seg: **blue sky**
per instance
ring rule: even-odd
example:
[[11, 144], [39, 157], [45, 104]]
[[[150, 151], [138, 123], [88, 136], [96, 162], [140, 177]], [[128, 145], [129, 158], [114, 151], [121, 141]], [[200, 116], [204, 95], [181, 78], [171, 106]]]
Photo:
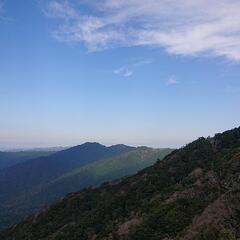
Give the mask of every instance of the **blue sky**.
[[208, 1], [198, 0], [193, 4], [190, 0], [180, 1], [150, 0], [147, 5], [143, 0], [115, 0], [89, 1], [80, 0], [46, 1], [28, 0], [24, 1], [10, 0], [0, 1], [0, 108], [1, 112], [0, 125], [0, 148], [7, 148], [75, 145], [88, 141], [97, 141], [107, 145], [119, 143], [160, 147], [179, 147], [200, 136], [206, 136], [228, 129], [239, 126], [240, 114], [239, 108], [240, 94], [240, 17], [234, 12], [240, 8], [240, 2], [233, 0]]

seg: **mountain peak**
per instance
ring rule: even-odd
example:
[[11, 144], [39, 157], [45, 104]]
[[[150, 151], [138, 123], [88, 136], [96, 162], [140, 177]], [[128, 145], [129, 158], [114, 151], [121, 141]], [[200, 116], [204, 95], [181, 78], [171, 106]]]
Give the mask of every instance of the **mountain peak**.
[[63, 151], [61, 151], [67, 153], [69, 152], [73, 152], [71, 153], [85, 150], [88, 151], [90, 149], [106, 149], [106, 146], [103, 145], [99, 143], [95, 142], [86, 142], [80, 145], [77, 145]]
[[29, 239], [33, 240], [54, 238], [73, 240], [78, 238], [85, 239], [116, 239], [120, 240], [125, 239], [137, 240], [142, 239], [186, 239], [190, 240], [211, 239], [231, 239], [235, 240], [240, 237], [239, 224], [240, 224], [239, 209], [240, 197], [239, 193], [240, 155], [240, 127], [214, 136], [212, 142], [205, 138], [201, 138], [170, 154], [163, 160], [135, 175], [113, 183], [105, 184], [98, 188], [88, 188], [74, 194], [69, 195], [61, 201], [52, 206], [45, 212], [28, 219], [24, 222], [0, 234], [1, 239]]
[[86, 142], [81, 145], [92, 146], [105, 146], [97, 142]]
[[92, 147], [90, 148], [95, 147], [106, 148], [106, 146], [97, 142], [86, 142], [82, 144], [77, 147]]

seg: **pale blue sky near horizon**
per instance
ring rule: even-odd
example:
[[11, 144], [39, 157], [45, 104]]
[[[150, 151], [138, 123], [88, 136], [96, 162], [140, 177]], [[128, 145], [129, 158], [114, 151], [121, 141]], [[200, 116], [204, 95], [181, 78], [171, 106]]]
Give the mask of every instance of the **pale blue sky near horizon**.
[[[143, 145], [155, 147], [179, 147], [201, 136], [206, 136], [240, 126], [240, 29], [235, 26], [236, 20], [240, 24], [240, 17], [231, 22], [232, 11], [220, 17], [227, 22], [213, 29], [218, 24], [218, 20], [212, 25], [212, 18], [204, 23], [204, 27], [200, 26], [196, 35], [192, 25], [187, 29], [179, 29], [172, 22], [172, 15], [164, 16], [164, 21], [173, 29], [170, 33], [159, 23], [159, 18], [152, 18], [156, 10], [155, 2], [151, 0], [147, 8], [142, 9], [142, 15], [138, 16], [131, 9], [137, 1], [131, 0], [131, 7], [126, 0], [121, 1], [122, 5], [116, 6], [117, 2], [113, 0], [94, 1], [90, 4], [80, 0], [21, 1], [13, 0], [0, 1], [0, 112], [0, 149], [29, 147], [70, 146], [92, 141], [108, 145], [120, 143], [131, 145]], [[221, 0], [222, 4], [228, 4], [234, 10], [238, 2]], [[230, 39], [224, 37], [227, 32], [225, 25], [234, 30]], [[194, 18], [182, 11], [180, 18]], [[176, 43], [170, 38], [172, 33], [176, 33]], [[185, 12], [191, 9], [186, 0]], [[159, 7], [157, 14], [163, 14], [163, 9]], [[203, 38], [209, 35], [209, 43]], [[181, 35], [183, 31], [187, 31], [185, 37]], [[164, 11], [171, 12], [165, 5]], [[188, 32], [192, 35], [188, 39]], [[145, 22], [138, 21], [143, 18]], [[207, 1], [199, 0], [199, 3]]]

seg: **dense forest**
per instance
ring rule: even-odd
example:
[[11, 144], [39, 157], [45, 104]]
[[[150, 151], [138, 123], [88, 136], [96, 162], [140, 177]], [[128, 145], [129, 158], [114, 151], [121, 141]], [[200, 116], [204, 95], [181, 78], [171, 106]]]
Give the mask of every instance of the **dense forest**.
[[123, 145], [116, 145], [108, 147], [97, 143], [86, 143], [59, 152], [23, 161], [8, 168], [0, 170], [0, 229], [3, 229], [19, 222], [28, 216], [43, 209], [51, 203], [60, 199], [70, 192], [78, 191], [85, 187], [92, 186], [98, 186], [104, 182], [120, 178], [125, 176], [134, 174], [143, 169], [154, 164], [159, 159], [161, 159], [171, 152], [173, 149], [155, 149], [144, 147], [131, 147]]
[[162, 160], [157, 162], [154, 166], [147, 168], [135, 175], [115, 182], [107, 182], [98, 188], [89, 187], [79, 192], [69, 194], [63, 200], [56, 203], [38, 214], [34, 215], [23, 222], [1, 233], [0, 238], [4, 240], [91, 240], [155, 240], [159, 239], [166, 240], [206, 240], [210, 239], [229, 240], [237, 240], [240, 236], [240, 127], [220, 134], [216, 134], [213, 138], [201, 138], [178, 150], [174, 151]]

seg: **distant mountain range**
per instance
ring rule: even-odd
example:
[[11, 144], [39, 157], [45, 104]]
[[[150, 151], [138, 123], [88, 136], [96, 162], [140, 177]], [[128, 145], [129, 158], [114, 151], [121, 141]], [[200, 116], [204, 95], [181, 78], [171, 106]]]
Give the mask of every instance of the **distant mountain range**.
[[17, 164], [31, 159], [41, 157], [50, 155], [58, 151], [55, 148], [50, 150], [39, 149], [35, 149], [20, 151], [4, 151], [0, 152], [0, 170], [6, 168], [10, 167]]
[[[100, 188], [87, 188], [81, 191], [70, 194], [61, 201], [54, 204], [40, 213], [34, 215], [23, 222], [1, 233], [0, 240], [79, 240], [181, 240], [235, 240], [240, 239], [240, 127], [220, 134], [216, 134], [214, 138], [200, 138], [181, 149], [172, 152], [162, 160], [134, 175], [117, 182], [104, 183]], [[80, 174], [80, 170], [70, 173], [70, 177]], [[57, 180], [61, 182], [66, 176]], [[111, 165], [111, 159], [106, 165]]]
[[28, 148], [30, 147], [26, 148], [0, 148], [0, 151], [5, 152], [56, 152], [64, 150], [70, 148], [70, 146], [68, 147], [57, 146], [55, 147], [40, 147]]
[[0, 227], [5, 227], [17, 222], [26, 216], [41, 209], [50, 203], [61, 198], [66, 194], [73, 191], [78, 191], [83, 188], [91, 185], [95, 186], [107, 181], [113, 180], [124, 176], [133, 174], [142, 169], [155, 163], [157, 159], [161, 159], [173, 150], [169, 149], [153, 149], [144, 147], [136, 148], [123, 145], [116, 145], [107, 147], [98, 143], [85, 143], [50, 155], [45, 153], [45, 156], [43, 156], [21, 162], [11, 167], [0, 170]]

